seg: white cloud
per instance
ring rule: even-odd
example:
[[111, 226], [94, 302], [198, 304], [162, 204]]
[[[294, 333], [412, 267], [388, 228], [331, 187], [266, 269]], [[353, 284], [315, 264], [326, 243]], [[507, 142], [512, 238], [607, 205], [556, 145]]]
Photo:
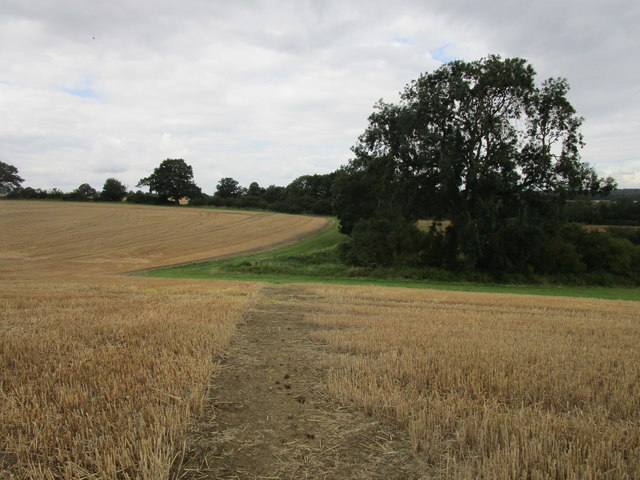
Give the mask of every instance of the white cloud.
[[448, 57], [473, 60], [491, 53], [528, 58], [543, 77], [566, 76], [572, 86], [571, 100], [586, 120], [584, 130], [587, 144], [582, 157], [604, 173], [613, 173], [622, 186], [640, 187], [636, 171], [640, 171], [638, 128], [640, 101], [636, 84], [639, 66], [628, 57], [640, 47], [636, 27], [640, 22], [640, 8], [630, 1], [611, 3], [570, 0], [533, 2], [409, 1], [340, 1], [258, 0], [239, 2], [182, 1], [88, 2], [77, 0], [7, 0], [0, 10], [0, 160], [15, 165], [29, 186], [69, 190], [86, 181], [98, 188], [111, 175], [132, 187], [165, 158], [183, 158], [193, 166], [196, 182], [210, 193], [221, 176], [231, 176], [243, 183], [286, 184], [298, 175], [329, 172], [349, 160], [351, 146], [363, 130], [376, 99], [397, 100], [397, 93], [421, 72], [433, 70]]

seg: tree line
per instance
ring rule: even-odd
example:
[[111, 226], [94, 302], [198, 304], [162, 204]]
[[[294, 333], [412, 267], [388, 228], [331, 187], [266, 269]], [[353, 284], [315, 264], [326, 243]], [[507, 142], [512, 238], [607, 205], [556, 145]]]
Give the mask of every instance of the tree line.
[[0, 192], [13, 199], [50, 199], [74, 201], [125, 201], [133, 203], [162, 205], [180, 204], [181, 199], [192, 206], [207, 206], [260, 209], [289, 213], [327, 215], [333, 215], [333, 186], [337, 173], [322, 175], [305, 175], [297, 178], [285, 186], [270, 185], [262, 188], [257, 182], [252, 182], [248, 187], [244, 187], [236, 180], [230, 177], [221, 178], [214, 191], [209, 194], [202, 191], [193, 180], [193, 168], [182, 159], [166, 159], [147, 177], [141, 179], [135, 187], [149, 190], [130, 190], [120, 181], [114, 178], [107, 179], [100, 191], [85, 182], [72, 191], [64, 192], [56, 188], [48, 190], [20, 186], [24, 181], [18, 174], [18, 170], [13, 166], [0, 162]]

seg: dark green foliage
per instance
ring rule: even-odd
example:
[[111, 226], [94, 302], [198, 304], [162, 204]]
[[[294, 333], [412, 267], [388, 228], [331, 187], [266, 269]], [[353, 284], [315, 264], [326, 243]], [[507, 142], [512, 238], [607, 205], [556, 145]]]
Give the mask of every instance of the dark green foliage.
[[120, 201], [127, 195], [127, 191], [125, 186], [118, 180], [114, 178], [108, 178], [105, 182], [102, 191], [99, 196], [100, 200], [107, 201]]
[[418, 264], [419, 253], [426, 240], [426, 235], [418, 230], [415, 226], [402, 222], [383, 219], [371, 219], [358, 222], [353, 229], [349, 240], [340, 245], [340, 256], [344, 262], [350, 265], [370, 267], [388, 266], [394, 264], [401, 264], [414, 265]]
[[246, 194], [249, 196], [256, 197], [262, 197], [265, 193], [265, 189], [261, 187], [260, 186], [257, 182], [252, 182], [247, 190]]
[[332, 202], [332, 191], [336, 173], [322, 175], [306, 175], [297, 178], [286, 187], [282, 200], [286, 203], [286, 211], [293, 213], [311, 213], [321, 215], [330, 215], [333, 213]]
[[286, 187], [271, 185], [264, 189], [255, 182], [251, 183], [248, 189], [241, 187], [239, 182], [229, 177], [222, 178], [219, 182], [214, 196], [209, 198], [207, 204], [219, 207], [266, 209], [289, 213], [303, 214], [332, 215], [333, 211], [332, 201], [333, 197], [333, 186], [336, 173], [324, 175], [311, 175], [298, 177]]
[[193, 172], [192, 167], [186, 164], [184, 160], [180, 159], [166, 159], [154, 170], [153, 174], [140, 180], [136, 187], [147, 186], [151, 192], [155, 192], [164, 200], [172, 199], [177, 205], [182, 197], [195, 198], [201, 194], [200, 188], [193, 182]]
[[77, 188], [73, 191], [62, 195], [62, 200], [81, 201], [91, 201], [96, 199], [98, 192], [92, 187], [88, 183], [83, 183]]
[[394, 258], [394, 254], [390, 237], [392, 233], [393, 226], [389, 221], [381, 220], [364, 220], [357, 223], [351, 232], [351, 237], [349, 241], [342, 244], [340, 248], [340, 254], [345, 263], [352, 265], [365, 266], [385, 266], [393, 263]]
[[264, 196], [265, 201], [269, 204], [273, 204], [279, 201], [283, 201], [286, 196], [286, 187], [279, 186], [271, 185], [265, 189]]
[[3, 162], [0, 162], [0, 194], [5, 194], [9, 193], [14, 190], [20, 188], [20, 185], [25, 181], [18, 174], [18, 169], [13, 166]]
[[17, 188], [11, 191], [7, 196], [7, 198], [14, 199], [44, 199], [50, 196], [49, 192], [41, 189], [35, 189], [31, 187], [27, 187], [23, 188]]
[[640, 245], [640, 228], [622, 227], [607, 227], [607, 233], [612, 236], [618, 238], [623, 238], [628, 240], [635, 245]]
[[200, 195], [190, 199], [189, 204], [190, 206], [194, 206], [199, 207], [209, 205], [211, 197], [210, 197], [204, 193], [201, 193]]
[[224, 199], [236, 198], [242, 194], [242, 189], [239, 185], [239, 182], [234, 179], [230, 177], [224, 177], [218, 182], [214, 196]]
[[637, 263], [640, 258], [640, 247], [626, 238], [616, 237], [600, 231], [589, 231], [577, 224], [568, 224], [559, 232], [559, 236], [562, 240], [575, 246], [577, 252], [587, 271], [592, 272], [608, 272], [618, 276], [630, 275], [640, 280], [640, 270]]
[[[555, 255], [552, 270], [580, 271], [582, 264], [600, 269], [575, 240], [554, 236], [563, 223], [563, 203], [578, 195], [605, 195], [616, 186], [612, 178], [600, 178], [590, 166], [580, 161], [579, 151], [582, 145], [581, 120], [566, 97], [569, 87], [565, 79], [550, 78], [537, 87], [534, 68], [522, 59], [491, 56], [475, 62], [454, 61], [418, 78], [406, 87], [398, 105], [379, 102], [369, 120], [369, 125], [353, 148], [355, 156], [336, 178], [334, 186], [334, 208], [341, 223], [341, 232], [351, 235], [352, 240], [343, 253], [346, 260], [359, 265], [404, 261], [449, 268], [480, 269], [498, 277], [506, 273], [531, 275], [544, 269], [545, 242], [551, 242], [546, 253]], [[421, 241], [400, 242], [385, 228], [406, 232], [420, 219], [450, 220], [449, 228], [425, 232]], [[618, 258], [624, 248], [614, 241], [611, 256]], [[612, 261], [606, 264], [620, 273], [622, 266]]]
[[132, 191], [128, 192], [127, 197], [127, 202], [131, 203], [142, 204], [160, 205], [165, 204], [174, 203], [167, 200], [167, 199], [156, 194], [143, 192], [140, 190], [135, 191], [137, 192]]
[[606, 201], [597, 201], [587, 198], [583, 198], [568, 202], [564, 208], [564, 213], [568, 221], [591, 224], [602, 225], [633, 225], [640, 226], [640, 201], [633, 198], [632, 193], [627, 196], [623, 195], [617, 195], [617, 200], [609, 199]]
[[333, 208], [338, 214], [340, 221], [340, 232], [344, 234], [350, 235], [358, 222], [372, 217], [375, 206], [376, 196], [367, 171], [348, 171], [342, 170], [336, 179], [335, 186], [335, 195], [333, 201]]

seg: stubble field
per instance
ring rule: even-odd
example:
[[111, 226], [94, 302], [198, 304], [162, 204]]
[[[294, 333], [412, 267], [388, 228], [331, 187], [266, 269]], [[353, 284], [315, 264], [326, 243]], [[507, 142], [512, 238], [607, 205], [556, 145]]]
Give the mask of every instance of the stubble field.
[[307, 293], [321, 299], [316, 312], [306, 318], [321, 328], [313, 337], [336, 354], [327, 382], [330, 395], [342, 404], [358, 406], [371, 414], [394, 421], [409, 432], [414, 451], [431, 466], [431, 478], [454, 479], [640, 479], [640, 308], [637, 302], [414, 290], [387, 288], [312, 286]]
[[[324, 220], [300, 217], [121, 206], [48, 204], [39, 202], [0, 202], [0, 479], [167, 479], [193, 417], [202, 411], [221, 352], [234, 355], [228, 344], [248, 309], [264, 294], [257, 283], [157, 279], [115, 275], [122, 272], [230, 254], [281, 243], [323, 227]], [[640, 303], [634, 302], [351, 286], [299, 285], [287, 308], [305, 313], [303, 323], [314, 327], [303, 344], [327, 354], [327, 367], [318, 387], [337, 405], [367, 412], [374, 419], [395, 424], [409, 433], [410, 449], [423, 466], [421, 478], [456, 479], [640, 479]], [[238, 471], [235, 478], [260, 478], [256, 472]], [[290, 472], [270, 478], [290, 478]], [[266, 338], [264, 348], [274, 348]], [[255, 328], [245, 321], [243, 329]]]
[[42, 275], [53, 274], [81, 276], [115, 274], [251, 252], [292, 242], [324, 227], [327, 223], [326, 219], [291, 215], [149, 206], [51, 202], [3, 201], [0, 205], [0, 274]]
[[324, 219], [279, 215], [130, 206], [1, 201], [0, 206], [0, 479], [166, 479], [191, 415], [200, 412], [214, 371], [257, 285], [252, 283], [175, 281], [114, 275], [121, 272], [243, 252], [289, 242], [324, 227]]

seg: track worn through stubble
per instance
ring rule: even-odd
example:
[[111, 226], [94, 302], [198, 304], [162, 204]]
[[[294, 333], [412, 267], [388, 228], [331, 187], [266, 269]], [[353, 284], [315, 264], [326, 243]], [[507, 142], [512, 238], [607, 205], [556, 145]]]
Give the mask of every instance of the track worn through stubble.
[[248, 312], [213, 383], [208, 405], [203, 416], [195, 422], [188, 437], [183, 454], [176, 459], [173, 470], [173, 479], [423, 479], [419, 472], [424, 472], [411, 452], [406, 434], [392, 426], [355, 410], [333, 404], [324, 392], [325, 376], [332, 353], [310, 339], [309, 334], [318, 327], [305, 320], [305, 314], [322, 309], [322, 300], [306, 293], [304, 286], [286, 286], [270, 285], [264, 287]]

